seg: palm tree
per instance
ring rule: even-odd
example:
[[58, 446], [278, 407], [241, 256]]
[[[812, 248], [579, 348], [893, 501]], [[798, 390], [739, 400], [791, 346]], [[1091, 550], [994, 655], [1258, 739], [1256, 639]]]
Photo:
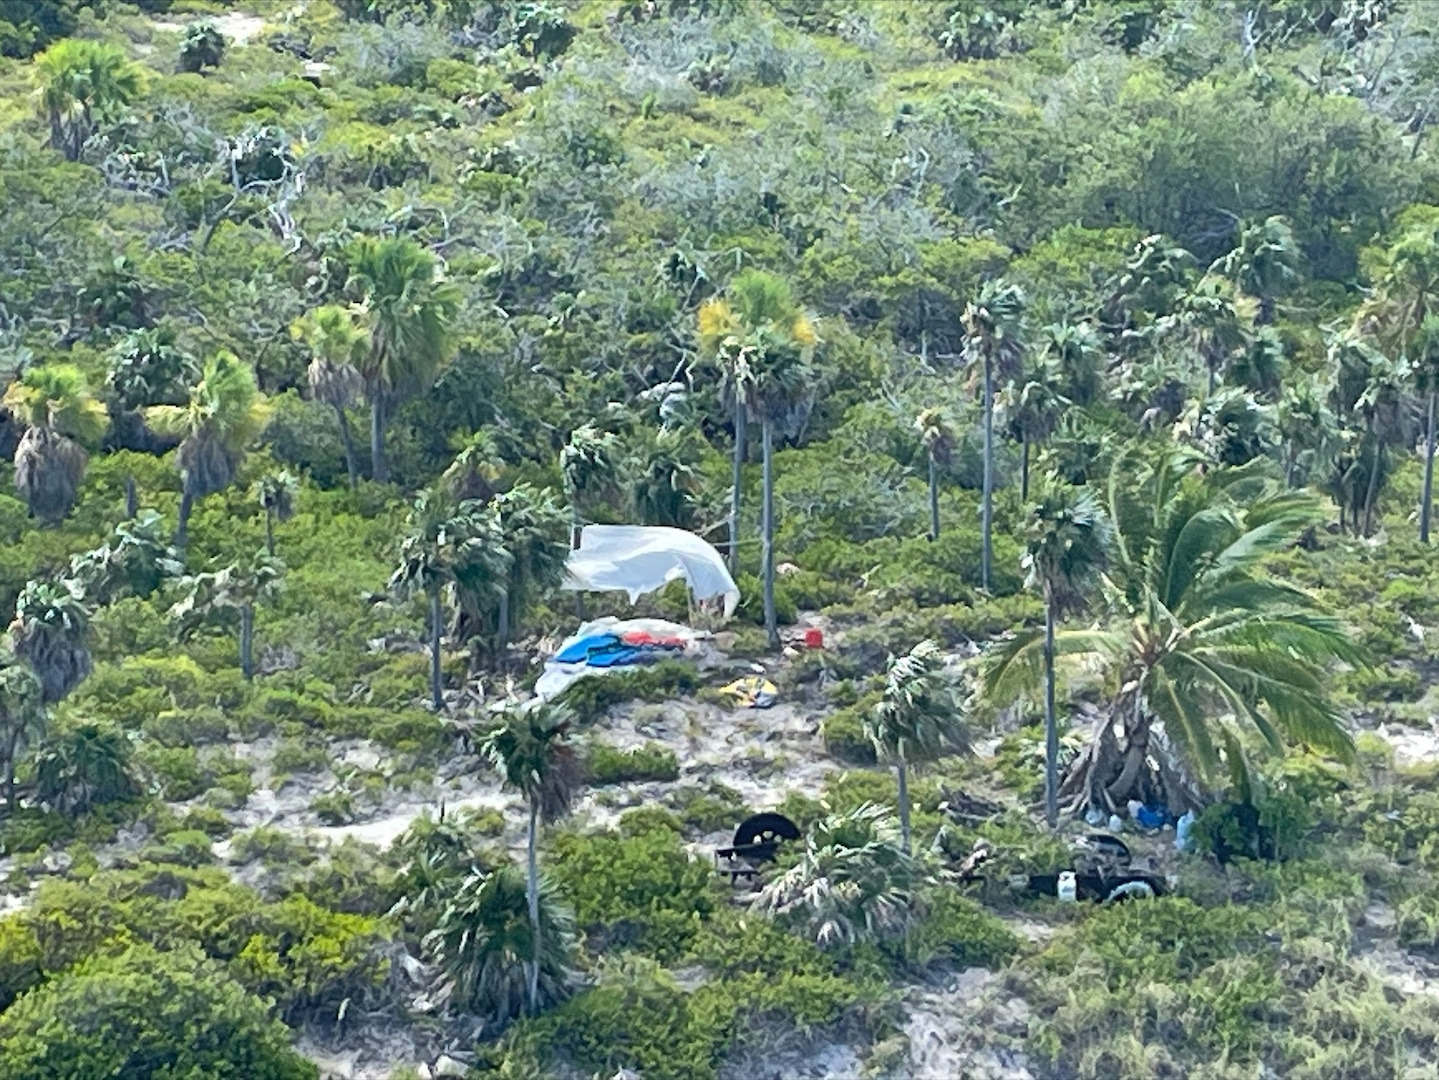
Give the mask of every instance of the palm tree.
[[[1295, 741], [1348, 758], [1353, 746], [1330, 696], [1326, 664], [1361, 661], [1340, 623], [1322, 610], [1312, 596], [1265, 573], [1264, 560], [1290, 543], [1318, 517], [1314, 500], [1266, 479], [1262, 460], [1241, 468], [1200, 469], [1194, 452], [1167, 446], [1149, 461], [1139, 445], [1117, 457], [1108, 483], [1107, 514], [1115, 527], [1114, 559], [1103, 582], [1108, 616], [1097, 629], [1059, 631], [1053, 644], [1056, 657], [1085, 662], [1102, 673], [1106, 685], [1118, 688], [1107, 718], [1060, 786], [1060, 798], [1110, 811], [1130, 798], [1160, 797], [1176, 812], [1191, 801], [1185, 779], [1214, 780], [1222, 757], [1233, 766], [1243, 755], [1236, 725], [1247, 725], [1273, 750]], [[1026, 629], [989, 653], [984, 666], [984, 695], [999, 707], [1040, 686], [1045, 630]], [[1156, 735], [1156, 724], [1184, 770], [1176, 772]]]
[[1193, 255], [1161, 234], [1152, 234], [1138, 242], [1123, 272], [1118, 275], [1106, 304], [1106, 323], [1116, 331], [1144, 332], [1155, 320], [1170, 314], [1180, 293], [1191, 279], [1195, 264]]
[[54, 364], [27, 370], [5, 392], [3, 404], [26, 430], [14, 452], [14, 485], [33, 515], [44, 523], [53, 524], [63, 519], [73, 507], [88, 459], [82, 444], [96, 444], [109, 424], [103, 406], [92, 398], [83, 374], [71, 364]]
[[62, 814], [80, 813], [95, 807], [129, 798], [140, 792], [131, 769], [132, 747], [124, 733], [113, 727], [92, 722], [81, 722], [75, 726], [50, 734], [38, 749], [35, 757], [36, 791], [40, 800], [51, 804]]
[[359, 295], [361, 324], [368, 333], [368, 345], [359, 365], [371, 411], [372, 478], [379, 483], [388, 480], [384, 451], [385, 430], [393, 410], [406, 399], [427, 389], [453, 354], [452, 324], [459, 310], [459, 292], [443, 280], [436, 258], [418, 243], [403, 237], [361, 238], [349, 248], [350, 278], [347, 287]]
[[286, 469], [267, 473], [255, 483], [255, 497], [266, 514], [266, 548], [269, 556], [275, 555], [274, 525], [276, 521], [283, 523], [290, 520], [295, 515], [299, 484], [298, 479]]
[[1046, 326], [1042, 332], [1042, 345], [1044, 362], [1054, 365], [1058, 374], [1057, 390], [1060, 396], [1076, 406], [1088, 406], [1098, 398], [1103, 388], [1104, 353], [1094, 327], [1088, 322], [1058, 322]]
[[[112, 420], [111, 444], [122, 448], [149, 452], [168, 450], [173, 444], [162, 441], [158, 444], [144, 424], [144, 408], [161, 404], [180, 404], [186, 400], [189, 386], [198, 376], [198, 368], [193, 358], [178, 347], [173, 327], [161, 326], [129, 332], [107, 354], [105, 393]], [[133, 518], [138, 508], [134, 474], [126, 477], [126, 517]]]
[[[773, 422], [789, 410], [808, 383], [807, 365], [818, 339], [812, 322], [804, 313], [787, 282], [775, 275], [750, 269], [734, 277], [724, 297], [717, 297], [703, 303], [697, 317], [700, 352], [717, 360], [721, 369], [721, 396], [734, 410], [735, 440], [732, 473], [730, 552], [731, 572], [737, 571], [741, 476], [745, 456], [747, 421], [758, 416], [771, 446], [765, 453], [772, 454]], [[769, 546], [764, 574], [767, 612], [773, 607], [773, 531], [772, 464], [766, 455], [764, 469], [765, 506], [763, 530]], [[771, 647], [777, 647], [778, 633], [767, 614]]]
[[939, 490], [939, 474], [941, 469], [949, 467], [956, 439], [954, 433], [943, 410], [931, 407], [923, 410], [917, 415], [915, 422], [927, 460], [930, 521], [929, 540], [936, 541], [940, 535]]
[[182, 635], [186, 635], [216, 616], [224, 618], [235, 612], [239, 620], [239, 651], [242, 676], [247, 680], [253, 677], [254, 614], [258, 604], [274, 597], [283, 589], [284, 565], [265, 551], [259, 551], [251, 558], [237, 561], [217, 571], [187, 577], [180, 584], [181, 598], [170, 610], [170, 616], [179, 626]]
[[1365, 388], [1356, 403], [1356, 407], [1363, 418], [1370, 452], [1367, 486], [1363, 504], [1362, 536], [1372, 535], [1375, 509], [1382, 478], [1388, 475], [1387, 446], [1398, 438], [1402, 426], [1405, 388], [1410, 379], [1410, 369], [1406, 358], [1392, 360], [1382, 354], [1374, 353]]
[[485, 503], [496, 494], [498, 484], [504, 472], [504, 464], [499, 443], [492, 430], [482, 430], [459, 438], [453, 444], [457, 450], [455, 457], [440, 478], [452, 498], [461, 501], [473, 499]]
[[931, 879], [924, 866], [902, 848], [891, 811], [868, 803], [848, 813], [826, 817], [810, 829], [800, 858], [769, 881], [756, 896], [753, 906], [799, 928], [823, 948], [902, 938], [914, 921], [912, 898]]
[[626, 468], [629, 478], [630, 498], [636, 521], [643, 524], [688, 529], [694, 527], [695, 505], [699, 484], [698, 468], [700, 453], [699, 438], [691, 427], [686, 426], [642, 431], [638, 446], [630, 455]]
[[460, 602], [474, 604], [502, 597], [512, 560], [504, 545], [496, 509], [470, 501], [456, 503], [435, 491], [424, 491], [416, 499], [408, 516], [398, 564], [389, 581], [391, 591], [401, 596], [425, 595], [429, 601], [431, 662], [430, 687], [432, 704], [437, 713], [443, 709], [441, 670], [441, 645], [443, 630], [442, 593], [448, 588], [460, 593]]
[[1299, 249], [1289, 223], [1284, 217], [1275, 215], [1241, 229], [1238, 245], [1211, 267], [1211, 273], [1220, 273], [1234, 282], [1242, 292], [1258, 301], [1257, 324], [1267, 326], [1274, 321], [1276, 298], [1298, 280]]
[[[518, 868], [508, 863], [486, 873], [472, 872], [447, 900], [435, 929], [424, 940], [444, 974], [444, 990], [450, 1002], [498, 1027], [528, 1011], [532, 1014], [565, 998], [571, 986], [570, 963], [574, 938], [573, 917], [542, 882], [532, 914], [527, 912], [529, 889]], [[531, 969], [538, 974], [531, 984]]]
[[109, 119], [141, 94], [145, 83], [141, 69], [129, 61], [122, 50], [114, 45], [81, 38], [65, 38], [56, 42], [35, 58], [34, 75], [37, 86], [37, 102], [40, 113], [49, 122], [51, 147], [63, 153], [68, 161], [78, 161], [85, 144], [99, 123]]
[[146, 598], [152, 595], [166, 579], [182, 576], [183, 567], [178, 554], [170, 545], [163, 518], [158, 512], [146, 509], [131, 519], [117, 523], [112, 539], [99, 547], [72, 557], [68, 579], [78, 588], [81, 601], [95, 607], [107, 605], [126, 596]]
[[566, 498], [572, 514], [571, 546], [578, 548], [586, 509], [615, 495], [618, 490], [616, 479], [619, 469], [616, 438], [612, 433], [603, 431], [593, 424], [588, 423], [572, 431], [559, 456], [560, 467]]
[[7, 657], [0, 666], [0, 754], [3, 758], [6, 805], [11, 815], [17, 810], [15, 776], [17, 760], [26, 747], [44, 736], [47, 715], [39, 681], [29, 665]]
[[533, 937], [528, 976], [528, 994], [531, 1014], [538, 1011], [540, 1000], [539, 981], [543, 965], [542, 946], [546, 937], [540, 911], [540, 884], [537, 859], [538, 824], [554, 821], [568, 814], [582, 775], [579, 760], [567, 738], [572, 718], [563, 706], [541, 705], [527, 710], [513, 710], [505, 714], [501, 722], [484, 740], [480, 753], [499, 773], [503, 783], [521, 793], [528, 813], [526, 898]]
[[907, 767], [931, 761], [947, 754], [969, 752], [969, 734], [951, 681], [944, 669], [944, 657], [937, 643], [926, 639], [903, 656], [890, 658], [883, 696], [864, 721], [865, 732], [875, 748], [879, 760], [892, 762], [896, 769], [902, 851], [910, 852], [910, 804], [907, 782]]
[[213, 23], [205, 21], [192, 24], [187, 28], [180, 47], [179, 64], [181, 70], [190, 73], [202, 73], [205, 68], [216, 68], [222, 63], [226, 49], [226, 38]]
[[1029, 540], [1024, 561], [1029, 586], [1041, 589], [1046, 612], [1043, 653], [1044, 673], [1046, 753], [1045, 803], [1047, 824], [1053, 829], [1058, 823], [1058, 767], [1059, 739], [1055, 703], [1055, 638], [1057, 623], [1065, 613], [1081, 608], [1105, 563], [1111, 540], [1110, 527], [1093, 496], [1088, 491], [1049, 486], [1041, 495], [1032, 513]]
[[518, 624], [536, 601], [559, 587], [565, 577], [565, 567], [569, 552], [567, 515], [549, 489], [537, 489], [528, 484], [519, 484], [492, 499], [493, 510], [497, 515], [503, 548], [510, 556], [508, 570], [500, 593], [497, 623], [497, 655], [504, 656], [512, 623]]
[[1016, 377], [1024, 350], [1022, 319], [1025, 302], [1024, 292], [1016, 285], [995, 278], [985, 283], [976, 299], [966, 306], [962, 319], [966, 336], [964, 350], [969, 363], [981, 365], [983, 392], [983, 449], [981, 587], [988, 591], [991, 582], [994, 469], [994, 424], [996, 380]]
[[1157, 321], [1153, 330], [1159, 342], [1173, 341], [1203, 368], [1207, 376], [1207, 393], [1212, 396], [1227, 365], [1249, 346], [1254, 318], [1254, 308], [1248, 298], [1236, 294], [1234, 287], [1223, 277], [1208, 275], [1193, 288], [1182, 293], [1173, 312]]
[[1247, 347], [1231, 359], [1227, 379], [1230, 384], [1260, 396], [1272, 402], [1280, 391], [1285, 370], [1285, 347], [1282, 337], [1270, 326], [1258, 326], [1250, 337]]
[[159, 430], [181, 438], [176, 458], [182, 481], [182, 492], [175, 546], [183, 550], [187, 542], [189, 520], [196, 500], [226, 488], [233, 482], [248, 444], [262, 432], [269, 410], [257, 388], [254, 373], [232, 353], [221, 349], [203, 364], [200, 380], [191, 388], [186, 406], [156, 405], [145, 410], [148, 421]]
[[9, 628], [12, 649], [15, 655], [29, 665], [40, 681], [43, 702], [51, 704], [63, 700], [91, 671], [91, 658], [87, 643], [91, 612], [80, 593], [77, 583], [64, 579], [28, 581], [17, 598], [15, 616]]
[[1012, 386], [1012, 405], [1009, 411], [1009, 437], [1021, 443], [1021, 500], [1028, 500], [1032, 448], [1047, 441], [1057, 428], [1065, 407], [1070, 404], [1059, 391], [1061, 374], [1056, 366], [1046, 360], [1042, 361], [1018, 383]]
[[325, 305], [296, 320], [290, 327], [290, 336], [307, 344], [312, 356], [307, 372], [308, 383], [314, 399], [330, 407], [335, 413], [344, 450], [350, 488], [355, 488], [358, 478], [357, 460], [347, 410], [365, 394], [365, 382], [358, 368], [368, 348], [368, 335], [357, 323], [350, 309], [340, 305]]
[[1319, 474], [1325, 462], [1337, 451], [1338, 430], [1336, 418], [1325, 402], [1325, 388], [1316, 386], [1308, 379], [1285, 384], [1276, 407], [1276, 430], [1284, 450], [1284, 472], [1286, 485], [1291, 488], [1298, 486], [1302, 477]]

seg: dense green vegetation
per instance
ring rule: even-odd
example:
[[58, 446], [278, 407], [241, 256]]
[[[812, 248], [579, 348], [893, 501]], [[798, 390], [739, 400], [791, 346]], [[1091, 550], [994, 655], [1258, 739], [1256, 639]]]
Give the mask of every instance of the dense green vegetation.
[[[1435, 692], [1439, 562], [1431, 543], [1439, 363], [1439, 173], [1429, 137], [1439, 88], [1439, 6], [1412, 0], [320, 0], [233, 10], [209, 0], [13, 0], [0, 6], [0, 453], [14, 464], [0, 484], [0, 1077], [316, 1077], [325, 1061], [403, 1078], [447, 1055], [478, 1076], [720, 1077], [812, 1059], [875, 1077], [1028, 1069], [1037, 1076], [1360, 1076], [1429, 1068], [1439, 1050], [1431, 974], [1439, 938]], [[574, 531], [593, 522], [689, 528], [725, 551], [743, 602], [712, 642], [720, 670], [680, 660], [577, 683], [555, 701], [527, 708], [540, 661], [581, 619], [628, 605], [559, 591]], [[1008, 875], [1061, 869], [1082, 814], [1127, 816], [1130, 799], [1195, 813], [1195, 852], [1178, 854], [1169, 831], [1133, 843], [1179, 894], [1142, 903], [1071, 907], [1010, 892]], [[804, 831], [748, 891], [713, 873], [708, 854], [757, 808], [786, 812]], [[720, 688], [757, 662], [780, 689], [773, 710], [730, 709]], [[640, 601], [642, 613], [685, 620], [690, 608], [677, 586]], [[795, 623], [824, 629], [823, 654], [786, 646]], [[993, 852], [982, 882], [955, 879], [979, 843]]]

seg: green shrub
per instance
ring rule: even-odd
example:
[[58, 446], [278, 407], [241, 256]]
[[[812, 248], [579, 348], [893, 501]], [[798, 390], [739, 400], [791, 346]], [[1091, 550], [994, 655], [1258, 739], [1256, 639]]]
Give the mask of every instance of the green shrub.
[[710, 782], [702, 787], [697, 785], [680, 785], [665, 795], [665, 803], [674, 810], [685, 827], [701, 834], [734, 829], [747, 814], [744, 801], [738, 792], [720, 783]]
[[872, 765], [877, 762], [874, 745], [864, 732], [864, 720], [871, 713], [880, 696], [878, 692], [862, 695], [853, 705], [836, 710], [822, 720], [821, 732], [827, 753], [840, 760], [851, 764]]
[[634, 836], [653, 831], [669, 832], [680, 834], [683, 830], [683, 825], [677, 816], [671, 811], [659, 806], [647, 805], [628, 810], [621, 814], [617, 827], [622, 836]]
[[276, 748], [272, 761], [272, 769], [278, 774], [308, 773], [321, 771], [328, 768], [330, 759], [328, 751], [323, 745], [288, 739], [281, 742]]
[[314, 861], [315, 855], [304, 842], [279, 829], [262, 826], [236, 834], [231, 843], [230, 860], [240, 866], [260, 860], [268, 868], [282, 868], [288, 864], [305, 865]]
[[946, 887], [930, 891], [922, 900], [922, 916], [912, 934], [909, 947], [922, 964], [939, 958], [960, 967], [998, 967], [1018, 953], [1021, 941], [1004, 923], [973, 901]]
[[354, 823], [356, 816], [353, 797], [346, 791], [339, 790], [320, 794], [310, 801], [309, 811], [315, 814], [322, 824], [328, 826], [340, 826]]
[[267, 1003], [251, 994], [194, 949], [174, 948], [161, 952], [148, 946], [134, 946], [115, 956], [94, 957], [73, 971], [26, 993], [0, 1016], [0, 1075], [31, 1080], [77, 1080], [84, 1077], [110, 1077], [119, 1080], [148, 1080], [159, 1075], [204, 1077], [216, 1080], [316, 1080], [318, 1069], [290, 1048], [290, 1032], [270, 1015]]
[[211, 837], [203, 831], [182, 829], [168, 833], [161, 843], [148, 845], [141, 851], [141, 857], [155, 863], [170, 863], [193, 868], [212, 862], [213, 858]]
[[590, 783], [597, 786], [630, 782], [673, 781], [679, 777], [679, 765], [674, 753], [660, 744], [650, 743], [624, 751], [599, 741], [590, 745], [585, 755], [586, 768]]
[[137, 756], [142, 766], [159, 786], [162, 797], [171, 801], [186, 801], [199, 795], [209, 787], [212, 777], [201, 766], [198, 752], [192, 747], [168, 747], [152, 745], [143, 747]]
[[[764, 626], [763, 590], [761, 580], [752, 574], [741, 572], [736, 579], [741, 598], [734, 617], [755, 626]], [[798, 615], [797, 606], [789, 591], [787, 577], [776, 577], [774, 593], [776, 620], [779, 625], [789, 626], [795, 623]]]
[[702, 684], [701, 676], [692, 664], [676, 660], [663, 660], [651, 666], [582, 678], [570, 686], [556, 699], [556, 703], [572, 710], [578, 722], [585, 723], [597, 718], [613, 705], [634, 700], [659, 702], [694, 693]]

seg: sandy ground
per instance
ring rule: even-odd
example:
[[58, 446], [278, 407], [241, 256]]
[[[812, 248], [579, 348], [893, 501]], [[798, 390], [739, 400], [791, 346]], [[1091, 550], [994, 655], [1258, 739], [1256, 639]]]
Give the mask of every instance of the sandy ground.
[[182, 23], [158, 20], [153, 20], [151, 24], [155, 30], [174, 33], [184, 32], [192, 22], [210, 22], [236, 46], [245, 46], [259, 34], [268, 21], [274, 21], [273, 15], [270, 20], [240, 11], [231, 11], [219, 16]]

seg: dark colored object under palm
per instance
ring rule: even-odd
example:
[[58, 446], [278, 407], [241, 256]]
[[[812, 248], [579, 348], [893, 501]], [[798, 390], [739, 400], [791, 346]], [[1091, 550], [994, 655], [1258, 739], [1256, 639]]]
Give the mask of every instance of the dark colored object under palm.
[[139, 788], [131, 768], [131, 746], [124, 733], [115, 728], [94, 723], [83, 723], [52, 734], [37, 751], [35, 761], [36, 795], [63, 814], [81, 813], [94, 807], [126, 799], [138, 794]]
[[5, 390], [3, 404], [26, 430], [14, 453], [14, 486], [36, 518], [46, 524], [56, 524], [73, 509], [88, 460], [84, 446], [97, 444], [108, 424], [103, 407], [91, 397], [84, 375], [78, 368], [68, 364], [53, 364], [27, 370]]
[[33, 580], [25, 585], [17, 599], [15, 617], [9, 629], [14, 654], [29, 665], [40, 681], [43, 701], [50, 705], [64, 699], [91, 671], [88, 635], [91, 611], [80, 594], [78, 585], [67, 579]]

